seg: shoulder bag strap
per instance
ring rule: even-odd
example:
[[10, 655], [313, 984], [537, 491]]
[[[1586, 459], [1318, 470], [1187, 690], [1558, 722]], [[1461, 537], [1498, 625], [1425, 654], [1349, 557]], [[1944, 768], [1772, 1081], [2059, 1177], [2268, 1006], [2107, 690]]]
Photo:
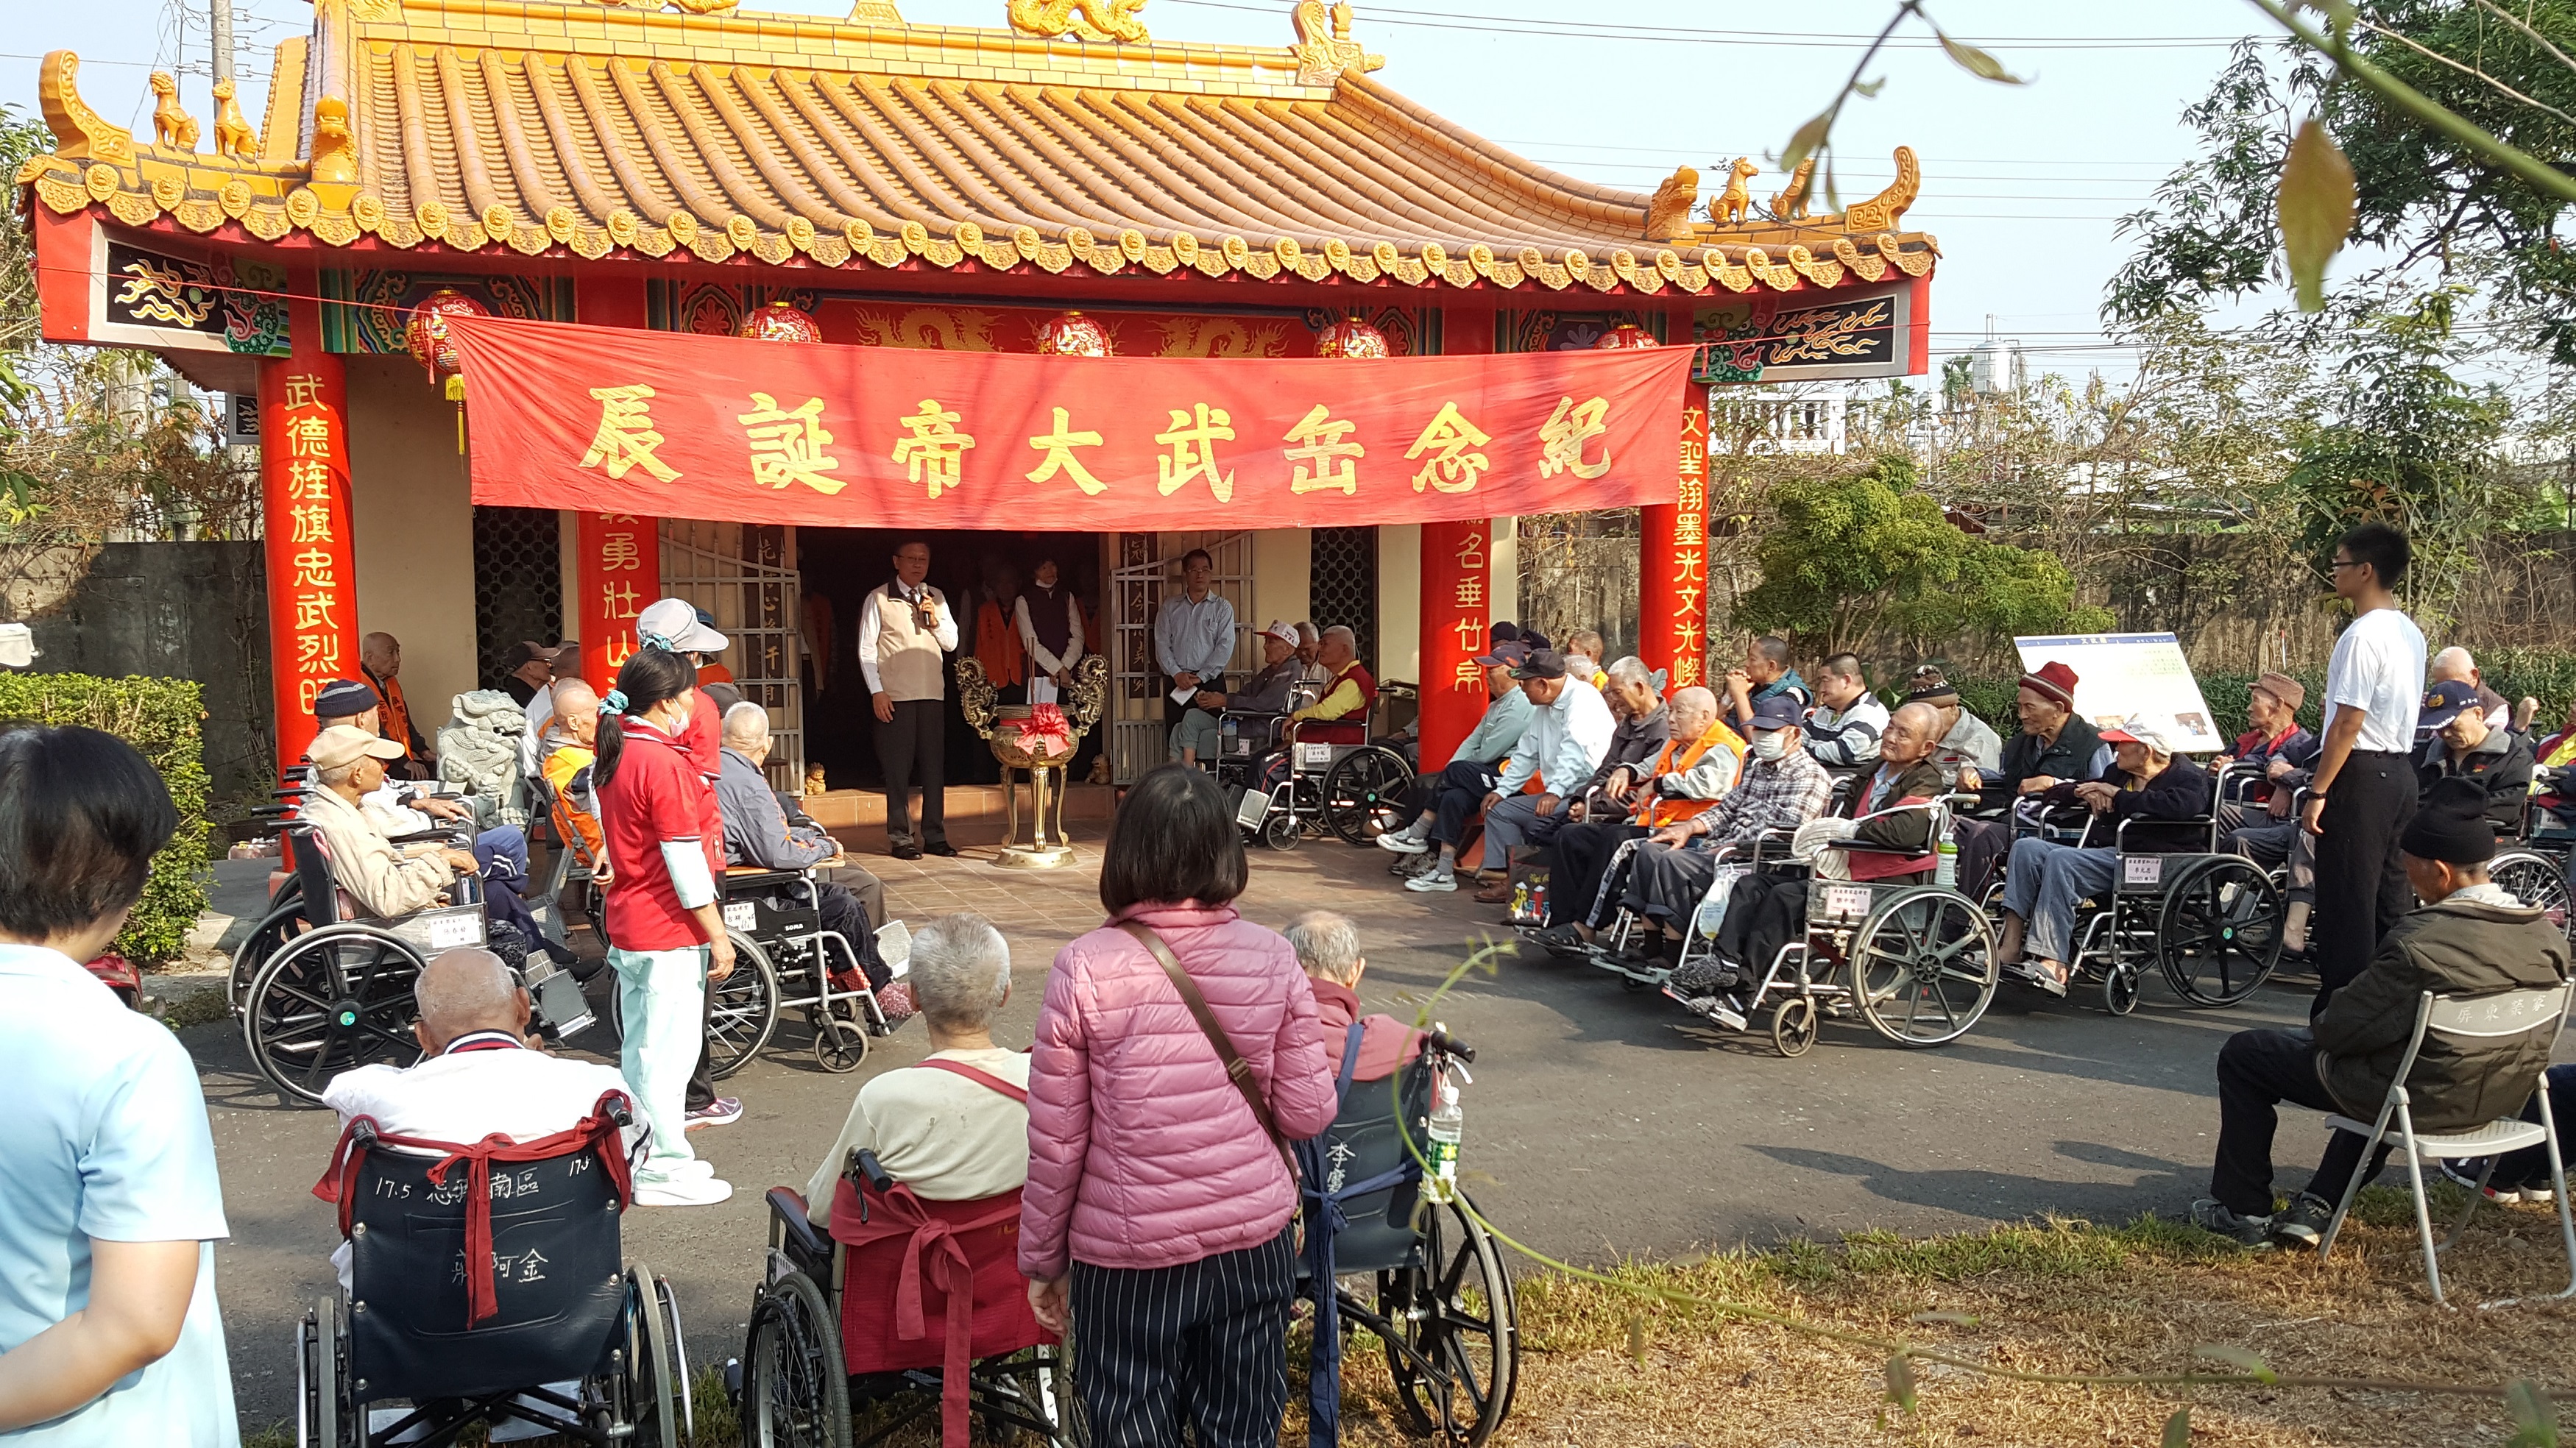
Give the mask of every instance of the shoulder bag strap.
[[975, 1082], [1024, 1106], [1028, 1099], [1028, 1091], [1002, 1078], [965, 1063], [943, 1058], [931, 1057], [915, 1063], [912, 1069], [932, 1069], [947, 1072]]
[[1223, 1065], [1228, 1076], [1289, 1169], [1292, 1183], [1298, 1176], [1291, 1148], [1279, 1131], [1269, 1104], [1254, 1081], [1250, 1068], [1208, 1006], [1201, 992], [1157, 931], [1133, 922], [1123, 922], [1117, 927], [1138, 941], [1159, 962]]

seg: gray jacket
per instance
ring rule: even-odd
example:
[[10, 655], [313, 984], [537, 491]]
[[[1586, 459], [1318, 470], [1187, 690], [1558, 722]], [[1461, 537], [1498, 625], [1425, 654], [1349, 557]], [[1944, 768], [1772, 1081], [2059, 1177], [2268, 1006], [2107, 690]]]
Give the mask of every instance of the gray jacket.
[[745, 755], [726, 747], [720, 751], [721, 771], [716, 787], [723, 826], [727, 863], [778, 869], [796, 869], [811, 866], [836, 854], [838, 847], [828, 834], [810, 838], [791, 829], [777, 798], [760, 769]]

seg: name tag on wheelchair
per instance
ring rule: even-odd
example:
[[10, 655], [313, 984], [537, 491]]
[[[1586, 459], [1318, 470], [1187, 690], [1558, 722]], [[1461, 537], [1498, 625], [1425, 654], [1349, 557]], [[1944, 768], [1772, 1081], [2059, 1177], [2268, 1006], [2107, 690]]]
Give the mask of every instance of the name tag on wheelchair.
[[1334, 745], [1327, 743], [1301, 743], [1297, 746], [1301, 766], [1308, 768], [1327, 767], [1333, 762]]
[[2133, 855], [2122, 857], [2123, 884], [2127, 886], [2155, 887], [2161, 885], [2164, 857], [2155, 855]]
[[754, 901], [744, 900], [725, 903], [722, 912], [722, 918], [729, 929], [748, 933], [754, 928], [756, 921], [756, 911]]
[[458, 913], [431, 917], [425, 922], [429, 949], [436, 951], [479, 945], [483, 939], [483, 923], [477, 914]]
[[1823, 918], [1830, 920], [1847, 920], [1858, 919], [1869, 911], [1871, 892], [1866, 886], [1850, 884], [1825, 884], [1823, 888]]

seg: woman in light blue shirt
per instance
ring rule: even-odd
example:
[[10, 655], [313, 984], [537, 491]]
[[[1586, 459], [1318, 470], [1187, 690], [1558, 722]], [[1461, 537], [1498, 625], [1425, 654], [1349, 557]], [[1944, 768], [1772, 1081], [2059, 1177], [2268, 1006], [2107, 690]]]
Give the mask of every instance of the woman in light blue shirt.
[[206, 1108], [189, 1054], [162, 1024], [128, 1010], [80, 964], [107, 950], [141, 893], [151, 856], [173, 835], [177, 818], [163, 781], [131, 747], [107, 734], [80, 728], [17, 728], [0, 738], [0, 906], [0, 1101], [0, 1269], [0, 1443], [62, 1448], [142, 1444], [237, 1448], [238, 1430], [213, 1277], [212, 1242], [227, 1234]]

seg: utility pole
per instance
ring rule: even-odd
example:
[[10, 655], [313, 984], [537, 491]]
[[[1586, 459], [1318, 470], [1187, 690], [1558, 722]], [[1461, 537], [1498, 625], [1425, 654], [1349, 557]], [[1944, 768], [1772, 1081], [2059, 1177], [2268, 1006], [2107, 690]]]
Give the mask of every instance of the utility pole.
[[212, 81], [218, 83], [233, 80], [234, 38], [232, 0], [210, 0], [211, 8], [210, 24], [212, 57]]

